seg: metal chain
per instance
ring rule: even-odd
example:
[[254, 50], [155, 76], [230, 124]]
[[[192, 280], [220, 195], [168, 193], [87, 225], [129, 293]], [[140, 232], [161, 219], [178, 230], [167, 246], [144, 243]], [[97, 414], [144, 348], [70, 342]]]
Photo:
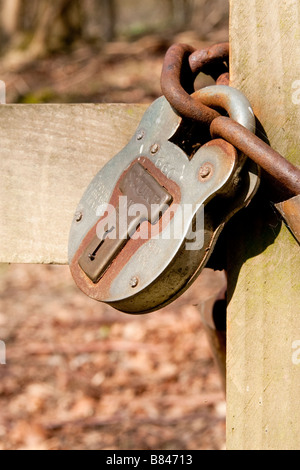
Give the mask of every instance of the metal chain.
[[175, 44], [168, 50], [164, 61], [161, 79], [162, 90], [166, 98], [172, 106], [182, 117], [200, 122], [209, 126], [213, 137], [221, 137], [249, 157], [268, 173], [285, 192], [288, 198], [300, 194], [300, 169], [287, 160], [258, 137], [231, 119], [220, 115], [217, 111], [209, 107], [209, 102], [203, 103], [189, 95], [193, 93], [195, 79], [200, 72], [210, 75], [216, 80], [217, 84], [229, 85], [229, 43], [221, 43], [202, 50], [196, 50], [188, 45], [180, 44]]
[[197, 76], [202, 72], [213, 77], [219, 83], [218, 79], [222, 80], [223, 84], [229, 84], [229, 43], [223, 43], [201, 50], [196, 50], [189, 45], [181, 44], [176, 44], [170, 47], [165, 56], [161, 78], [161, 85], [163, 93], [175, 110], [182, 116], [189, 119], [196, 120], [208, 125], [217, 117], [220, 116], [218, 112], [194, 100], [190, 95], [194, 90], [194, 83]]

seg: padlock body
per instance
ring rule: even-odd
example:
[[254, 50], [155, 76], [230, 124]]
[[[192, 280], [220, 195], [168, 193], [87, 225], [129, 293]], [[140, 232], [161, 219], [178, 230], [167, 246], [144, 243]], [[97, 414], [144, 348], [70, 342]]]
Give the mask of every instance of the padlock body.
[[[82, 214], [81, 220], [73, 222], [70, 235], [69, 250], [69, 261], [72, 274], [79, 288], [93, 299], [107, 303], [120, 310], [130, 313], [144, 313], [158, 309], [172, 301], [186, 289], [206, 264], [219, 234], [228, 218], [241, 206], [253, 191], [258, 177], [245, 169], [247, 183], [239, 193], [240, 202], [231, 203], [237, 189], [234, 182], [239, 172], [237, 151], [223, 140], [212, 141], [200, 148], [191, 158], [171, 140], [183, 121], [173, 110], [164, 97], [155, 101], [145, 114], [135, 134], [127, 146], [106, 165], [94, 178], [83, 197], [76, 211]], [[224, 201], [227, 201], [227, 209], [223, 211]], [[218, 212], [218, 206], [223, 213], [223, 219]], [[127, 219], [124, 223], [124, 213]]]

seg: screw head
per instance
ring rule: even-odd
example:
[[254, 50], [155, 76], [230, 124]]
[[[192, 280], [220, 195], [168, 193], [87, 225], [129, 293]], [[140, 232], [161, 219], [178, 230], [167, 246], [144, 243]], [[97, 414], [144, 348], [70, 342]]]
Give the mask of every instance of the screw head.
[[130, 287], [132, 288], [136, 288], [139, 282], [139, 279], [137, 277], [133, 277], [132, 279], [131, 277], [130, 283]]
[[155, 154], [159, 151], [160, 147], [156, 142], [154, 145], [153, 144], [150, 150], [152, 155], [153, 154], [154, 155]]
[[145, 132], [143, 131], [139, 131], [136, 138], [137, 138], [138, 142], [139, 141], [143, 139], [145, 135]]
[[213, 171], [214, 169], [212, 164], [208, 162], [201, 166], [201, 167], [199, 171], [199, 179], [201, 180], [208, 179], [211, 175], [212, 177]]
[[82, 212], [76, 212], [75, 216], [75, 220], [76, 222], [80, 222], [82, 220], [83, 216]]

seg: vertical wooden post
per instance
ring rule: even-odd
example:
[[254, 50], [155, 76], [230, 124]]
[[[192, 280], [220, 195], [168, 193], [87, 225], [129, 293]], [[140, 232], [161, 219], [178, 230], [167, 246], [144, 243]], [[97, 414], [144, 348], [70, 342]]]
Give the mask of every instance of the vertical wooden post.
[[[284, 225], [280, 226], [270, 207], [258, 198], [256, 204], [232, 225], [230, 235], [229, 299], [227, 377], [227, 399], [228, 403], [227, 436], [227, 449], [300, 449], [300, 248]], [[231, 0], [231, 84], [245, 92], [265, 130], [272, 146], [295, 164], [300, 165], [300, 0]]]

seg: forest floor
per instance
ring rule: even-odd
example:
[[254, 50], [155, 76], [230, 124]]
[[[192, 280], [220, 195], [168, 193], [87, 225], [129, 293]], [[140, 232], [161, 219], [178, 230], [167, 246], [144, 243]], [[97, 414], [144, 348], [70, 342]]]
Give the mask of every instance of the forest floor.
[[[82, 44], [67, 54], [55, 54], [46, 58], [22, 64], [22, 56], [11, 54], [0, 60], [0, 79], [6, 83], [7, 91], [7, 103], [77, 103], [82, 102], [86, 103], [95, 102], [150, 103], [156, 98], [161, 95], [160, 78], [164, 55], [170, 45], [176, 42], [188, 43], [197, 49], [210, 45], [198, 39], [197, 35], [192, 31], [165, 38], [159, 35], [146, 36], [131, 42], [122, 41], [118, 42], [106, 43], [101, 50]], [[201, 81], [197, 83], [197, 87], [212, 83], [212, 79], [201, 75]], [[227, 41], [227, 34], [225, 30], [219, 38]]]
[[[213, 359], [201, 321], [198, 304], [216, 293], [222, 284], [223, 278], [207, 270], [186, 294], [164, 310], [145, 316], [133, 317], [119, 313], [103, 304], [98, 304], [85, 297], [74, 285], [67, 267], [14, 265], [0, 267], [0, 339], [6, 342], [8, 364], [0, 366], [0, 449], [63, 449], [194, 450], [225, 449], [225, 420], [226, 406], [220, 378]], [[163, 57], [170, 42], [152, 36], [130, 44], [110, 43], [98, 55], [89, 47], [81, 47], [67, 55], [54, 56], [22, 67], [0, 65], [0, 79], [7, 83], [7, 103], [70, 102], [138, 102], [149, 103], [160, 94], [160, 75]], [[204, 45], [191, 34], [174, 40], [192, 44], [196, 47]]]

